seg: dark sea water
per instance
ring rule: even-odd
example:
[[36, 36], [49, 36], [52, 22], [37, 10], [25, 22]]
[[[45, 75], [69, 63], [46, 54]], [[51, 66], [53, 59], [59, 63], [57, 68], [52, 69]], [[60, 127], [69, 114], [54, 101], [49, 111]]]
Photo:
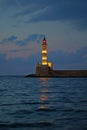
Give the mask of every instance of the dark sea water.
[[87, 78], [38, 78], [34, 78], [14, 77], [0, 77], [0, 130], [87, 130]]

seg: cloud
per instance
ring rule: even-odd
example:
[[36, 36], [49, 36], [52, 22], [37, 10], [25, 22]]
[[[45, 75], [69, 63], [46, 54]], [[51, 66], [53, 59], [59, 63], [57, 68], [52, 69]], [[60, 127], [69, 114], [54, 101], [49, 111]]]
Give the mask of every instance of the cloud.
[[39, 10], [43, 9], [44, 6], [39, 6], [39, 3], [38, 5], [34, 3], [31, 3], [30, 5], [30, 2], [28, 6], [24, 8], [20, 11], [17, 11], [19, 12], [15, 14], [14, 17], [18, 17], [16, 18], [21, 17], [28, 15], [30, 15], [37, 12]]
[[18, 45], [23, 46], [27, 44], [29, 44], [33, 42], [38, 43], [40, 43], [42, 39], [43, 39], [45, 35], [43, 34], [32, 34], [28, 36], [26, 36], [28, 37], [22, 40], [17, 40], [16, 43]]
[[37, 43], [41, 42], [41, 41], [44, 37], [46, 35], [42, 34], [31, 34], [33, 35], [29, 35], [28, 38], [25, 39], [26, 42], [32, 42], [36, 41]]
[[[36, 1], [31, 2], [30, 0], [30, 3], [26, 1], [25, 2], [25, 8], [22, 8], [24, 9], [15, 14], [15, 17], [19, 18], [20, 17], [27, 16], [25, 15], [30, 16], [26, 18], [26, 22], [33, 22], [50, 21], [61, 21], [65, 22], [66, 21], [70, 22], [75, 25], [80, 27], [81, 28], [87, 28], [87, 13], [86, 15], [87, 9], [87, 0], [60, 0], [62, 1], [58, 0], [52, 0], [44, 1], [36, 0], [38, 1]], [[21, 4], [23, 2], [22, 0]]]
[[54, 62], [53, 63], [62, 65], [65, 64], [65, 65], [70, 64], [75, 64], [79, 63], [80, 64], [86, 62], [87, 62], [87, 56], [86, 58], [87, 54], [87, 47], [82, 47], [84, 48], [79, 48], [81, 49], [74, 51], [76, 52], [67, 52], [59, 50], [57, 51], [50, 52], [49, 55], [50, 61]]
[[0, 44], [11, 42], [15, 42], [13, 41], [17, 40], [17, 36], [12, 35], [12, 36], [9, 37], [4, 39], [1, 41], [0, 40]]
[[85, 1], [83, 0], [83, 2], [80, 1], [75, 2], [67, 1], [66, 3], [64, 2], [61, 3], [57, 2], [56, 1], [55, 5], [51, 6], [53, 5], [49, 6], [48, 10], [46, 10], [46, 12], [42, 15], [36, 18], [32, 18], [31, 20], [32, 22], [43, 21], [58, 21], [56, 20], [63, 21], [69, 21], [75, 24], [76, 23], [77, 25], [81, 25], [81, 27], [84, 23], [87, 27], [87, 16], [86, 14], [87, 10], [86, 6], [87, 8], [87, 2], [84, 2]]
[[27, 58], [31, 55], [37, 53], [39, 50], [39, 46], [37, 46], [37, 43], [41, 43], [39, 42], [43, 39], [41, 38], [44, 38], [44, 34], [32, 34], [28, 36], [28, 37], [21, 40], [19, 40], [17, 36], [13, 35], [7, 38], [2, 40], [1, 42], [0, 40], [0, 54], [3, 54], [6, 58], [7, 59], [23, 58]]
[[4, 44], [8, 43], [13, 42], [16, 44], [22, 46], [20, 45], [24, 45], [32, 42], [37, 42], [38, 43], [44, 38], [45, 34], [32, 34], [28, 36], [26, 36], [28, 37], [22, 40], [19, 40], [17, 36], [13, 35], [9, 37], [4, 39], [1, 41], [0, 40], [0, 44], [6, 43]]
[[18, 20], [22, 19], [22, 22], [27, 23], [37, 22], [50, 21], [56, 21], [69, 22], [81, 29], [87, 29], [87, 0], [46, 0], [48, 1], [42, 0], [20, 0], [1, 0], [0, 3], [0, 7], [5, 10], [4, 11], [9, 11], [7, 10], [8, 8], [10, 13], [11, 12], [13, 11], [13, 13], [11, 14], [12, 19]]
[[12, 41], [16, 40], [17, 38], [18, 37], [13, 35], [8, 38], [6, 39], [11, 42]]

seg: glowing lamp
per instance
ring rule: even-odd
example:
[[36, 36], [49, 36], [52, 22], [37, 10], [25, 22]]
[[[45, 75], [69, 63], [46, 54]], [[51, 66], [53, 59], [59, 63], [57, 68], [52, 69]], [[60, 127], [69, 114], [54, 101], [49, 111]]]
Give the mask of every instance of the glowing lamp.
[[46, 42], [46, 40], [43, 40], [43, 42]]
[[47, 50], [42, 50], [42, 53], [47, 53]]
[[48, 65], [51, 69], [53, 66], [52, 62], [48, 62]]

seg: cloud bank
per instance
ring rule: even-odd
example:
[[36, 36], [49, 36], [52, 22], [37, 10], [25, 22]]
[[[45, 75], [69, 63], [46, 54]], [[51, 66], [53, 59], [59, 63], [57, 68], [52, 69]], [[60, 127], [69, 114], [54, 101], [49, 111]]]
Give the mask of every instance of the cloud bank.
[[19, 19], [24, 18], [24, 21], [22, 22], [32, 23], [30, 22], [35, 22], [52, 21], [60, 21], [65, 22], [67, 21], [78, 27], [83, 29], [87, 29], [87, 0], [20, 0], [2, 0], [0, 1], [1, 9], [4, 9], [4, 12], [6, 9], [10, 9], [9, 10], [13, 8], [13, 12], [12, 17]]
[[20, 40], [19, 40], [17, 36], [13, 35], [9, 37], [4, 39], [1, 41], [0, 42], [0, 54], [4, 54], [7, 60], [8, 59], [23, 58], [27, 58], [31, 55], [39, 51], [38, 47], [40, 46], [36, 45], [41, 42], [41, 41], [44, 36], [44, 34], [31, 34], [33, 35], [29, 35], [27, 38]]

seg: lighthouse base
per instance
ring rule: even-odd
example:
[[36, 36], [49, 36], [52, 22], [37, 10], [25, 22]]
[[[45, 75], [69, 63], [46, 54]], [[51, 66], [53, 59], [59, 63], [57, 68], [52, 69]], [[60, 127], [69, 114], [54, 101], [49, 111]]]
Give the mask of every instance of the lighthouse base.
[[36, 66], [36, 75], [39, 76], [48, 76], [52, 75], [52, 68], [47, 65], [44, 65], [40, 64]]

